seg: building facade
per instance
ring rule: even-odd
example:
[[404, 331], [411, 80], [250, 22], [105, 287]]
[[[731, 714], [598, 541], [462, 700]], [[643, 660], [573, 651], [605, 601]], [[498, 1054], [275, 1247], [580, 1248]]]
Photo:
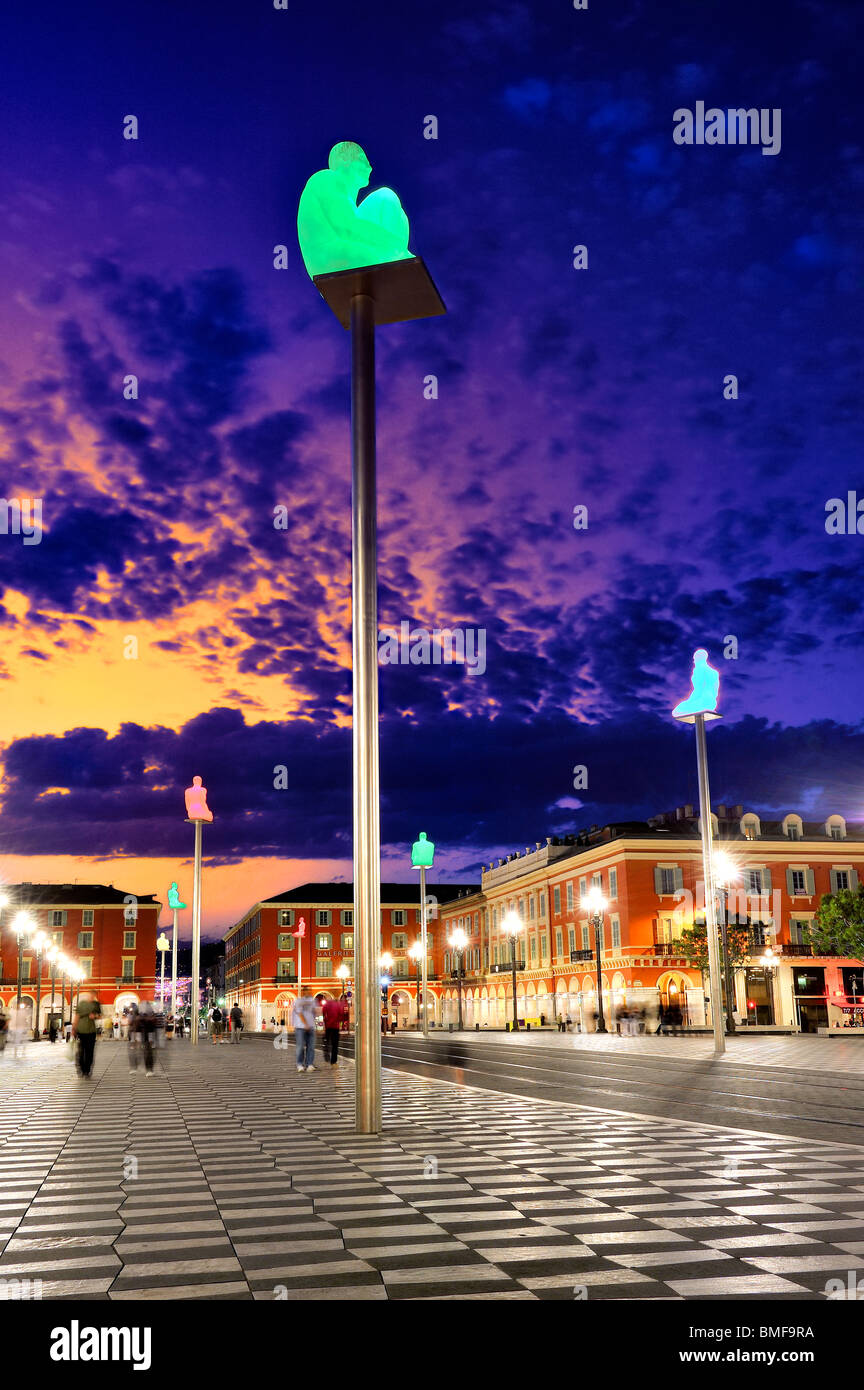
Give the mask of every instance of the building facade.
[[[442, 1022], [455, 1022], [458, 1013], [457, 956], [446, 944], [455, 926], [468, 934], [462, 985], [464, 1026], [500, 1027], [513, 1016], [511, 942], [502, 925], [508, 912], [517, 912], [522, 928], [517, 939], [516, 1011], [520, 1020], [552, 1022], [563, 1015], [591, 1030], [597, 1009], [595, 941], [584, 898], [595, 884], [607, 900], [601, 931], [601, 984], [607, 1027], [621, 1006], [646, 1009], [655, 1015], [660, 1005], [680, 1004], [687, 1025], [704, 1026], [710, 1023], [704, 978], [690, 960], [674, 954], [672, 943], [695, 921], [705, 921], [699, 820], [689, 805], [647, 821], [611, 825], [515, 852], [483, 872], [479, 890], [466, 892], [443, 907], [438, 962], [443, 980]], [[833, 814], [823, 822], [806, 822], [795, 812], [771, 821], [741, 807], [718, 806], [712, 816], [715, 844], [733, 862], [738, 876], [726, 892], [725, 907], [730, 925], [744, 931], [748, 950], [734, 971], [734, 1010], [741, 1022], [811, 1031], [823, 1026], [864, 1026], [864, 970], [860, 961], [813, 954], [806, 935], [823, 895], [856, 886], [864, 869], [864, 830]]]
[[[0, 998], [6, 1007], [17, 998], [18, 939], [12, 924], [17, 912], [25, 910], [55, 946], [86, 973], [80, 985], [98, 998], [105, 1014], [119, 1013], [127, 1004], [154, 997], [156, 982], [156, 936], [161, 904], [151, 895], [139, 897], [108, 886], [96, 884], [5, 884], [6, 902], [0, 921], [1, 964], [0, 969]], [[45, 1028], [52, 1005], [52, 984], [49, 963], [24, 944], [22, 955], [22, 1002], [35, 1020], [38, 997], [41, 1028]], [[60, 979], [54, 978], [54, 1012], [60, 1013]], [[70, 1003], [68, 984], [65, 995], [67, 1018]]]
[[[326, 998], [345, 993], [354, 998], [354, 912], [352, 883], [309, 883], [255, 904], [225, 935], [225, 997], [229, 1005], [239, 1001], [249, 1027], [271, 1026], [272, 1020], [290, 1022], [291, 1007], [301, 985], [307, 985]], [[400, 1027], [411, 1026], [416, 1020], [417, 998], [416, 967], [407, 950], [421, 937], [419, 881], [413, 884], [381, 883], [381, 950], [393, 957], [389, 973], [388, 1004]], [[474, 890], [474, 885], [427, 885], [427, 942], [429, 950], [429, 1022], [441, 1022], [442, 990], [437, 963], [441, 957], [441, 911], [457, 894]]]

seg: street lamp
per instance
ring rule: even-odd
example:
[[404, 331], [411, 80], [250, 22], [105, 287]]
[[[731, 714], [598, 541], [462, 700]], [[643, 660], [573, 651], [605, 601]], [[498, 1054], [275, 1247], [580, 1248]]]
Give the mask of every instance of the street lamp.
[[592, 885], [585, 898], [590, 923], [593, 925], [595, 948], [598, 1012], [596, 1032], [602, 1034], [608, 1033], [605, 1023], [603, 1001], [601, 963], [601, 930], [604, 912], [608, 906], [607, 901], [600, 890], [596, 885]]
[[464, 952], [468, 942], [468, 938], [463, 928], [456, 927], [448, 939], [448, 943], [457, 955], [457, 983], [458, 1005], [458, 1030], [462, 1032], [463, 1026], [462, 983]]
[[[348, 968], [343, 962], [336, 970], [336, 977], [340, 980], [342, 988], [342, 997], [344, 1000], [346, 983], [350, 977], [350, 972]], [[347, 1030], [347, 1021], [346, 1028]]]
[[164, 1015], [165, 1009], [165, 954], [170, 948], [171, 944], [163, 931], [157, 939], [156, 946], [160, 953], [161, 961], [160, 1001], [162, 1010]]
[[36, 923], [30, 914], [23, 909], [16, 913], [12, 923], [12, 927], [16, 933], [17, 943], [17, 979], [16, 1010], [20, 1011], [22, 990], [23, 962], [23, 950], [24, 938], [30, 936], [36, 929]]
[[505, 916], [502, 925], [502, 929], [510, 937], [512, 980], [512, 1003], [513, 1015], [512, 1026], [514, 1031], [518, 1031], [518, 1018], [516, 984], [517, 961], [516, 954], [516, 940], [523, 930], [523, 924], [520, 917], [514, 910], [510, 910]]
[[425, 1011], [425, 1000], [421, 993], [421, 963], [425, 954], [422, 940], [417, 940], [408, 950], [409, 957], [415, 962], [416, 972], [416, 989], [417, 1011], [416, 1024], [417, 1028], [421, 1028], [421, 1001]]
[[[50, 967], [51, 991], [51, 997], [49, 1019], [53, 1019], [55, 1003], [56, 977], [57, 962], [61, 954], [57, 946], [52, 944], [48, 949], [45, 954]], [[53, 1040], [55, 1034], [52, 1030], [54, 1025], [49, 1023], [49, 1038]]]
[[734, 1015], [734, 978], [730, 957], [728, 933], [728, 886], [740, 879], [740, 868], [726, 852], [720, 851], [713, 856], [714, 881], [720, 903], [720, 928], [727, 1009], [726, 1014], [726, 1033], [732, 1035], [736, 1030]]
[[388, 990], [392, 980], [391, 972], [395, 960], [390, 952], [383, 952], [379, 959], [380, 968], [384, 973], [380, 975], [379, 982], [381, 993], [381, 1032], [386, 1031], [386, 1026], [389, 1019], [389, 1009]]
[[38, 1042], [41, 1037], [40, 1017], [41, 995], [42, 956], [45, 949], [49, 944], [49, 938], [43, 931], [39, 930], [31, 937], [30, 946], [36, 957], [37, 981], [37, 992], [35, 1026], [33, 1032], [33, 1039]]

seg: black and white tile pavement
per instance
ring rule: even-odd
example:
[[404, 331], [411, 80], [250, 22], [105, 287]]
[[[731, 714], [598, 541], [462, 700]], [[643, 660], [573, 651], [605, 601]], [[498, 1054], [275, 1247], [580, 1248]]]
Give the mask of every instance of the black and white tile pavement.
[[60, 1049], [32, 1045], [24, 1062], [0, 1062], [0, 1297], [19, 1297], [23, 1285], [50, 1299], [454, 1300], [619, 1299], [826, 1299], [831, 1279], [864, 1283], [864, 1150], [849, 1146], [516, 1098], [392, 1072], [385, 1073], [385, 1134], [376, 1138], [353, 1133], [353, 1064], [297, 1075], [292, 1053], [249, 1038], [240, 1047], [178, 1044], [161, 1054], [154, 1076], [129, 1075], [122, 1043], [100, 1043], [93, 1082], [79, 1080]]

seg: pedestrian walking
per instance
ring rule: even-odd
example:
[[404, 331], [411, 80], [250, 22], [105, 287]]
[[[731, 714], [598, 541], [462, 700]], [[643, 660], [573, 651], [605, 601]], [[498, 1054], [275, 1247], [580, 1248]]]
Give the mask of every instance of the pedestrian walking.
[[224, 1024], [222, 1011], [215, 1005], [210, 1014], [210, 1018], [213, 1046], [221, 1043], [223, 1039], [222, 1037]]
[[300, 996], [294, 1003], [292, 1014], [292, 1020], [295, 1034], [297, 1072], [314, 1071], [315, 1039], [315, 1023], [319, 1009], [308, 988], [303, 987]]
[[181, 1039], [184, 1038], [185, 1032], [185, 1019], [182, 1012], [176, 1016], [175, 1025], [175, 1036]]
[[151, 1001], [143, 1001], [138, 1017], [138, 1030], [140, 1042], [141, 1054], [143, 1058], [145, 1076], [152, 1075], [154, 1064], [154, 1048], [158, 1043], [158, 1036], [160, 1019]]
[[126, 1010], [126, 1021], [128, 1048], [129, 1071], [131, 1075], [136, 1072], [141, 1055], [141, 1048], [139, 1026], [139, 1012], [137, 1004], [133, 1004]]
[[235, 1002], [230, 1011], [231, 1036], [230, 1039], [231, 1043], [239, 1043], [243, 1024], [243, 1013], [239, 1003]]
[[8, 1029], [9, 1019], [2, 1001], [0, 1001], [0, 1055], [5, 1051], [8, 1035]]
[[76, 1063], [79, 1074], [82, 1078], [89, 1079], [92, 1071], [97, 1033], [97, 1024], [103, 1014], [98, 1000], [92, 994], [86, 993], [79, 996], [71, 1034], [77, 1039], [76, 1056]]
[[23, 1003], [19, 1004], [16, 1002], [11, 1004], [9, 1012], [8, 1031], [9, 1043], [12, 1047], [14, 1060], [19, 1060], [23, 1058], [29, 1029], [30, 1015], [28, 1010]]
[[340, 999], [325, 999], [322, 1010], [324, 1027], [324, 1043], [325, 1057], [332, 1067], [337, 1065], [340, 1034], [340, 1030], [345, 1009], [344, 1001]]

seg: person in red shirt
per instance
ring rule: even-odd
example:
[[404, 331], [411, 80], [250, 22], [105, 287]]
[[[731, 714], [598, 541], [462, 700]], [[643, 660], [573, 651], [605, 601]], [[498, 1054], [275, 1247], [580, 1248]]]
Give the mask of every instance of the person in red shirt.
[[345, 1009], [344, 1002], [340, 999], [325, 999], [322, 1006], [325, 1042], [325, 1051], [331, 1066], [336, 1066], [338, 1059], [340, 1029]]

